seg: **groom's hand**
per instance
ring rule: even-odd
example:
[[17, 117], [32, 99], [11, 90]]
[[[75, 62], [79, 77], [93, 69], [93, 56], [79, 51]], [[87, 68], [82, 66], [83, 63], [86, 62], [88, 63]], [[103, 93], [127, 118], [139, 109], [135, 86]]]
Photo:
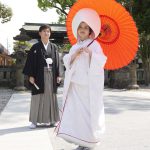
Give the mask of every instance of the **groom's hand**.
[[32, 84], [36, 83], [35, 82], [35, 81], [34, 77], [30, 76], [29, 78], [29, 82]]

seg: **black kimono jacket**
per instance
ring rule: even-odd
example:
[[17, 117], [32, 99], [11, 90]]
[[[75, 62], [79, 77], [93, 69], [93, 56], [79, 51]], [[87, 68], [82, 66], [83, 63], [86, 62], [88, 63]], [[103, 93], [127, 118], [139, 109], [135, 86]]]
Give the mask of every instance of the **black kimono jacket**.
[[[57, 91], [57, 78], [59, 75], [59, 56], [58, 49], [56, 45], [50, 42], [48, 46], [51, 50], [50, 49], [50, 53], [47, 53], [47, 52], [44, 47], [43, 43], [40, 41], [32, 46], [28, 54], [27, 58], [23, 71], [24, 74], [30, 77], [31, 76], [35, 78], [35, 82], [40, 89], [38, 91], [33, 84], [32, 86], [31, 84], [32, 94], [32, 95], [41, 94], [39, 93], [44, 93], [44, 66], [47, 66], [46, 62], [44, 58], [46, 57], [48, 58], [52, 58], [53, 62], [52, 67], [53, 76], [53, 87], [54, 91], [52, 92], [56, 93]], [[52, 83], [48, 83], [51, 84], [52, 84]]]

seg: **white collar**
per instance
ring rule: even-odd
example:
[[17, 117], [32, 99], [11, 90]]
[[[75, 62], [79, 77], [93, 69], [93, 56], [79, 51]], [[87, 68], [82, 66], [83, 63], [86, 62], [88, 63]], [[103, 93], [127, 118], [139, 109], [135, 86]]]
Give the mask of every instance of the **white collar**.
[[47, 44], [45, 44], [42, 42], [45, 48], [46, 51], [48, 46], [49, 42], [50, 43], [49, 40]]
[[90, 39], [87, 39], [83, 41], [79, 40], [77, 43], [80, 45], [87, 44], [91, 42], [93, 40], [89, 38]]

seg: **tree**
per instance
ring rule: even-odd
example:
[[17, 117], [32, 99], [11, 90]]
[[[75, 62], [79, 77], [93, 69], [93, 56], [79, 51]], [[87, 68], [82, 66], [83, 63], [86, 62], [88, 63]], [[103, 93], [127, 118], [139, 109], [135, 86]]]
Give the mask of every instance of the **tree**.
[[143, 32], [140, 36], [140, 46], [139, 57], [142, 59], [144, 71], [145, 85], [149, 85], [150, 83], [150, 35], [148, 36], [145, 35], [145, 32]]
[[5, 23], [11, 20], [13, 14], [12, 13], [12, 9], [9, 7], [5, 5], [0, 2], [0, 15], [1, 23]]
[[70, 8], [76, 1], [77, 0], [37, 0], [38, 2], [38, 6], [41, 10], [46, 11], [49, 9], [54, 8], [56, 8], [56, 12], [58, 13], [60, 17], [59, 16], [59, 21], [57, 22], [62, 23], [64, 23], [66, 19], [66, 17]]
[[[124, 5], [127, 10], [131, 13], [135, 21], [138, 28], [140, 38], [139, 47], [139, 53], [138, 57], [142, 59], [143, 65], [144, 70], [145, 82], [147, 85], [150, 84], [150, 50], [149, 45], [150, 47], [149, 41], [150, 43], [150, 25], [149, 27], [150, 21], [150, 0], [144, 0], [146, 1], [140, 0], [116, 0], [119, 2], [123, 5]], [[135, 82], [135, 78], [136, 66], [133, 65], [136, 65], [135, 60], [130, 65], [132, 71], [131, 72], [133, 77]]]
[[[149, 63], [148, 62], [150, 58], [150, 55], [145, 56], [146, 53], [147, 55], [147, 46], [149, 42], [148, 38], [150, 34], [150, 25], [149, 27], [150, 21], [150, 0], [115, 0], [117, 1], [123, 5], [130, 13], [133, 17], [137, 25], [140, 36], [140, 53], [139, 53], [141, 58], [142, 58], [143, 63], [144, 67], [145, 72], [148, 72], [145, 70], [149, 70], [150, 69], [146, 68], [150, 66], [145, 64]], [[77, 0], [38, 0], [38, 6], [44, 11], [45, 11], [50, 8], [56, 8], [57, 13], [60, 15], [59, 22], [60, 23], [64, 22], [69, 9], [76, 1]], [[131, 64], [131, 71], [130, 69], [131, 77], [131, 82], [136, 84], [137, 83], [136, 72], [136, 66], [135, 59]], [[146, 82], [148, 82], [147, 81], [145, 78]], [[148, 53], [150, 53], [149, 50]], [[150, 81], [148, 81], [149, 83], [150, 83]]]
[[[138, 89], [139, 87], [137, 84], [137, 78], [136, 63], [136, 58], [130, 63], [129, 68], [130, 80], [130, 84], [128, 86], [129, 89]], [[134, 17], [136, 16], [133, 16], [133, 11], [135, 4], [134, 0], [116, 0], [123, 5], [130, 14]]]
[[15, 52], [20, 51], [18, 50], [29, 51], [32, 45], [27, 41], [15, 41], [14, 44], [14, 48], [13, 48]]
[[145, 0], [144, 2], [141, 0], [137, 0], [139, 1], [134, 0], [134, 5], [133, 14], [137, 24], [140, 35], [140, 40], [139, 57], [142, 59], [143, 65], [144, 70], [145, 84], [148, 85], [150, 84], [150, 25], [149, 27], [150, 21], [150, 0]]
[[150, 4], [150, 0], [144, 0], [146, 1], [138, 0], [139, 1], [135, 0], [134, 1], [133, 15], [136, 21], [139, 31], [140, 34], [144, 32], [145, 32], [146, 35], [149, 35], [150, 33], [150, 25], [149, 27], [150, 21], [150, 6], [149, 8]]

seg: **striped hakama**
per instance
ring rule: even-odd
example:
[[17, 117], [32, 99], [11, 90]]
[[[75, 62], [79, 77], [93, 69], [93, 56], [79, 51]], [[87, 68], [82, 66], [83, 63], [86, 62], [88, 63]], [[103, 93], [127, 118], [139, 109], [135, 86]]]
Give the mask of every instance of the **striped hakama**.
[[35, 124], [40, 123], [55, 123], [59, 121], [59, 113], [58, 104], [57, 100], [56, 93], [53, 92], [53, 79], [52, 68], [46, 68], [45, 66], [44, 71], [44, 93], [42, 94], [32, 95], [31, 100], [30, 114], [29, 121]]

